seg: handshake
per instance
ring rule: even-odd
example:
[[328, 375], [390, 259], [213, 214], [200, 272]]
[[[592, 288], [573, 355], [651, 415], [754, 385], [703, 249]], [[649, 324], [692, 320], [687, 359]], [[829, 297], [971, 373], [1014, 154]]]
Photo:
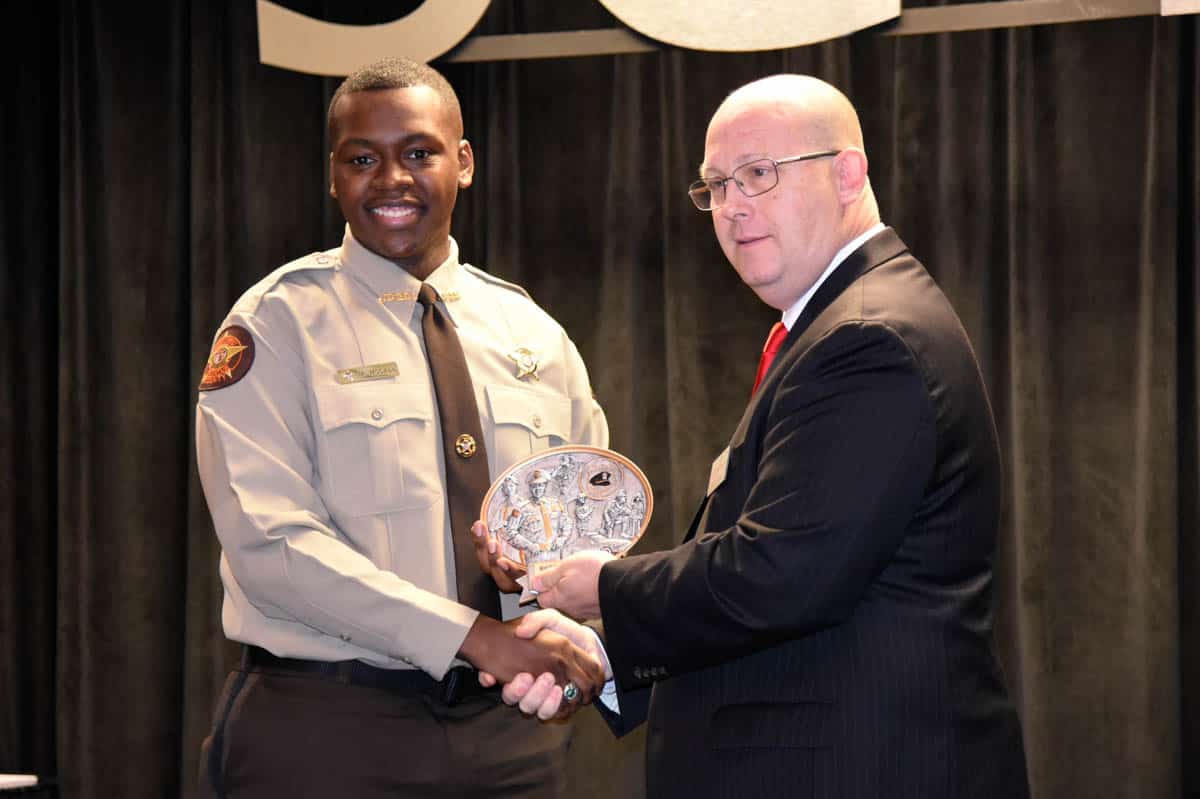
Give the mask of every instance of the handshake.
[[[614, 556], [604, 551], [586, 551], [577, 553], [531, 577], [531, 587], [538, 592], [538, 600], [543, 609], [504, 623], [483, 615], [476, 619], [458, 654], [480, 670], [479, 680], [484, 687], [502, 683], [503, 701], [543, 720], [565, 718], [597, 697], [613, 673], [597, 633], [574, 619], [599, 618], [598, 583], [600, 568]], [[501, 555], [498, 543], [481, 521], [472, 526], [480, 567], [495, 580], [502, 591], [513, 592], [522, 590], [515, 580], [525, 569]]]

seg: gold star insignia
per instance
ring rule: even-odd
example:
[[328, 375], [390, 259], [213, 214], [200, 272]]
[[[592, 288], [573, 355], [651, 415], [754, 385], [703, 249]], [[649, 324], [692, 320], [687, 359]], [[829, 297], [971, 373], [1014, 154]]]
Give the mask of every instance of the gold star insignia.
[[247, 347], [243, 345], [239, 345], [219, 344], [212, 353], [208, 362], [209, 368], [217, 368], [222, 366], [233, 359], [236, 355], [244, 351]]
[[455, 444], [455, 450], [458, 455], [464, 459], [468, 459], [474, 456], [477, 450], [477, 445], [475, 439], [469, 434], [464, 433], [457, 437]]

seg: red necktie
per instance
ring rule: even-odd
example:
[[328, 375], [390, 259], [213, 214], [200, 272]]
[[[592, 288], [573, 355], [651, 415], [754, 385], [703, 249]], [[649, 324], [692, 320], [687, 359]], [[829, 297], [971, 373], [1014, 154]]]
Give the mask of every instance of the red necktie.
[[788, 330], [782, 322], [776, 322], [771, 330], [764, 346], [758, 367], [752, 392], [752, 396], [756, 391], [786, 337]]

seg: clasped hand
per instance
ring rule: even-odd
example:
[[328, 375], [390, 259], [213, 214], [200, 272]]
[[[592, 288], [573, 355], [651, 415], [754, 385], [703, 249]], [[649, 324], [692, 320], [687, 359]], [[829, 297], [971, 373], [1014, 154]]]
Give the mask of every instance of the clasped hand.
[[[586, 703], [582, 694], [582, 685], [576, 684], [581, 690], [580, 700], [564, 701], [562, 685], [557, 683], [553, 673], [543, 672], [535, 679], [536, 669], [517, 674], [504, 685], [501, 694], [506, 704], [518, 706], [521, 711], [544, 720], [567, 717], [579, 707], [591, 701], [592, 695], [587, 696]], [[600, 668], [601, 678], [595, 692], [599, 693], [605, 681], [612, 679], [611, 666], [595, 632], [551, 609], [542, 609], [520, 618], [514, 632], [519, 638], [534, 639], [549, 634], [563, 636], [594, 660]], [[490, 687], [500, 681], [495, 674], [481, 669], [479, 679], [481, 684]]]
[[[575, 701], [563, 701], [563, 683], [554, 672], [532, 669], [518, 672], [510, 678], [480, 666], [480, 683], [488, 687], [503, 682], [502, 696], [505, 702], [543, 720], [567, 717], [579, 707], [590, 702], [605, 681], [611, 678], [611, 669], [606, 655], [595, 633], [553, 609], [557, 609], [577, 618], [598, 618], [600, 614], [598, 595], [598, 572], [613, 556], [603, 551], [585, 551], [573, 555], [553, 566], [541, 571], [531, 579], [531, 587], [538, 592], [538, 602], [544, 608], [521, 618], [514, 630], [516, 637], [533, 641], [548, 633], [563, 636], [601, 665], [604, 678], [595, 691], [583, 691], [584, 686], [575, 680], [581, 696]], [[507, 591], [521, 590], [515, 579], [525, 573], [525, 567], [503, 556], [499, 542], [480, 520], [471, 527], [484, 573], [491, 575], [501, 589]], [[482, 557], [486, 551], [486, 565]]]
[[[579, 706], [589, 703], [599, 693], [607, 678], [604, 662], [596, 654], [597, 647], [594, 638], [589, 642], [584, 636], [592, 635], [585, 629], [563, 618], [566, 623], [579, 627], [582, 635], [564, 625], [561, 633], [557, 624], [548, 620], [527, 622], [531, 615], [504, 623], [483, 615], [476, 619], [459, 651], [459, 655], [480, 670], [480, 683], [487, 686], [501, 682], [519, 687], [502, 694], [508, 704], [519, 704], [535, 686], [532, 674], [540, 675], [536, 693], [537, 707], [528, 712], [538, 712], [539, 717], [567, 716]], [[573, 683], [578, 690], [578, 697], [572, 702], [562, 703], [563, 686]], [[550, 693], [556, 697], [552, 713], [543, 714], [542, 706], [549, 708]], [[533, 705], [530, 699], [523, 707]]]

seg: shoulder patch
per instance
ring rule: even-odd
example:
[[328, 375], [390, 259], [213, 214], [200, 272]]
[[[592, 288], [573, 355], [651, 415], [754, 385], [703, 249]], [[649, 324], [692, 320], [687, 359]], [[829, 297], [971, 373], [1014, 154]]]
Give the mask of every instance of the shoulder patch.
[[254, 356], [254, 343], [251, 334], [241, 326], [233, 325], [224, 329], [218, 334], [206, 364], [202, 378], [198, 387], [201, 392], [227, 387], [237, 382], [250, 370]]
[[464, 268], [471, 274], [481, 279], [490, 284], [504, 288], [519, 294], [527, 299], [532, 299], [526, 290], [517, 284], [506, 281], [494, 275], [469, 264], [463, 264]]

